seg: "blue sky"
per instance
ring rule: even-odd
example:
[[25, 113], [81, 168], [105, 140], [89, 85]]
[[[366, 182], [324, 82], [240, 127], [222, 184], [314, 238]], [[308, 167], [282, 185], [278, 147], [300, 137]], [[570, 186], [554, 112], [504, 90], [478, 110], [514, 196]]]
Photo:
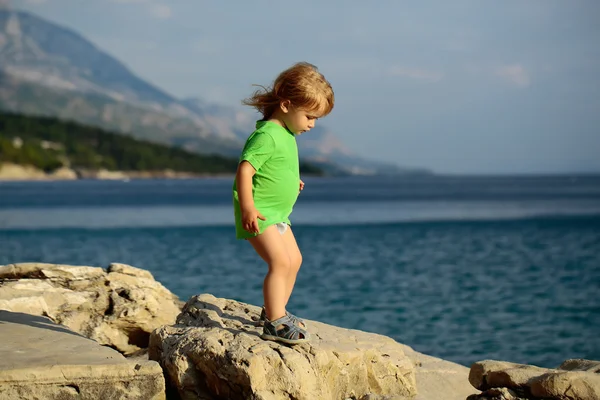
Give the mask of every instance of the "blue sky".
[[252, 83], [269, 84], [279, 71], [302, 59], [317, 65], [331, 82], [336, 94], [336, 107], [331, 115], [319, 122], [334, 132], [344, 143], [358, 154], [407, 166], [425, 167], [441, 173], [521, 173], [600, 172], [600, 1], [445, 0], [410, 2], [381, 0], [372, 2], [345, 0], [286, 2], [263, 1], [139, 0], [15, 0], [11, 4], [73, 29], [130, 67], [135, 73], [178, 97], [197, 97], [237, 107], [252, 90]]

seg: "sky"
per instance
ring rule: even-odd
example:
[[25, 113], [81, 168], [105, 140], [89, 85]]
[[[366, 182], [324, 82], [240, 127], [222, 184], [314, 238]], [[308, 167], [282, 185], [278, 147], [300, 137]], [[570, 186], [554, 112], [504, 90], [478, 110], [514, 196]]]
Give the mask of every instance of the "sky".
[[141, 77], [179, 98], [193, 97], [241, 108], [240, 101], [252, 93], [252, 84], [268, 85], [280, 71], [301, 60], [315, 64], [332, 84], [337, 102], [331, 115], [317, 122], [335, 133], [343, 143], [360, 156], [451, 174], [512, 174], [600, 172], [600, 1], [461, 0], [411, 1], [306, 0], [301, 2], [174, 0], [12, 0], [12, 6], [73, 29], [116, 58]]

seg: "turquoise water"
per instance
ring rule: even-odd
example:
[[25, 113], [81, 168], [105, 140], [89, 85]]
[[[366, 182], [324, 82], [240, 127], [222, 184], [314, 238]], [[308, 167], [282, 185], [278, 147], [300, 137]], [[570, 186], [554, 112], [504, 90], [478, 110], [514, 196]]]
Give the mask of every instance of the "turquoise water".
[[[445, 178], [430, 179], [395, 178], [309, 179], [293, 215], [293, 228], [305, 259], [289, 309], [299, 315], [340, 326], [385, 334], [424, 353], [467, 365], [481, 359], [498, 359], [554, 368], [566, 358], [600, 358], [600, 177], [510, 178]], [[104, 266], [112, 262], [122, 262], [150, 270], [158, 280], [183, 299], [206, 292], [259, 305], [265, 267], [246, 242], [234, 240], [229, 197], [230, 181], [226, 179], [183, 181], [0, 183], [0, 264], [29, 261]]]

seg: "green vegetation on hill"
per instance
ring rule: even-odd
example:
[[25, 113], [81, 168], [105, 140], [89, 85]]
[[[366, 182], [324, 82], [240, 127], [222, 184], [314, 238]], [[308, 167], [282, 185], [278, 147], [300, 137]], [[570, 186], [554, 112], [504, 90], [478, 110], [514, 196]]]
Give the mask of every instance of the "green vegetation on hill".
[[[108, 132], [99, 128], [82, 125], [53, 118], [30, 116], [0, 112], [0, 162], [8, 162], [31, 165], [49, 172], [63, 166], [74, 168], [95, 170], [100, 169], [130, 171], [159, 171], [168, 169], [179, 172], [200, 173], [234, 173], [237, 167], [237, 159], [218, 155], [201, 155], [178, 148], [136, 139], [129, 136]], [[309, 164], [301, 163], [301, 172], [309, 174], [321, 174], [322, 170]]]
[[56, 89], [25, 81], [15, 79], [0, 70], [0, 110], [18, 114], [54, 117], [63, 120], [74, 121], [86, 126], [98, 127], [110, 132], [127, 135], [140, 139], [167, 145], [184, 144], [189, 151], [205, 154], [223, 154], [232, 157], [237, 155], [239, 143], [231, 139], [226, 139], [210, 135], [201, 135], [206, 132], [189, 118], [175, 117], [164, 111], [156, 110], [113, 99], [103, 95]]

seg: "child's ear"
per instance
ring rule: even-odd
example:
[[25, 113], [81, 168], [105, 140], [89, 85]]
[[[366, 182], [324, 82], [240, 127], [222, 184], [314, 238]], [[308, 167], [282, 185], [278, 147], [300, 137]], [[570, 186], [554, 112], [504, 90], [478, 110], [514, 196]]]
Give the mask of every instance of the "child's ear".
[[281, 109], [284, 113], [288, 113], [290, 108], [291, 102], [288, 100], [284, 100], [280, 102], [280, 107]]

